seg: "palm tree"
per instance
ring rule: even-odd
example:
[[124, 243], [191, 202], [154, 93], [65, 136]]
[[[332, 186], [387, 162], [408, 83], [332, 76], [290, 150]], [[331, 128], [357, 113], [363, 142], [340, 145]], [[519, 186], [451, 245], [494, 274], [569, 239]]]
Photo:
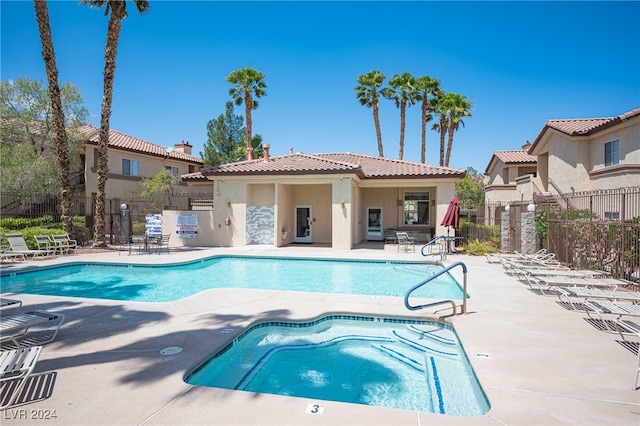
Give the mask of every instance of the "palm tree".
[[412, 105], [416, 102], [415, 79], [410, 73], [406, 72], [400, 75], [395, 75], [390, 79], [388, 87], [381, 90], [381, 94], [386, 98], [394, 101], [396, 106], [400, 111], [400, 130], [399, 153], [399, 159], [403, 159], [405, 122], [405, 115], [406, 107]]
[[[108, 23], [107, 36], [105, 51], [105, 58], [102, 109], [97, 158], [97, 179], [96, 212], [94, 234], [94, 247], [106, 247], [105, 234], [105, 191], [108, 174], [108, 147], [111, 109], [112, 103], [117, 51], [120, 33], [122, 26], [122, 20], [127, 16], [125, 0], [80, 0], [80, 3], [98, 9], [105, 5], [105, 16], [110, 15]], [[149, 2], [145, 0], [134, 0], [135, 6], [140, 13], [146, 12], [149, 7]]]
[[448, 168], [453, 142], [454, 133], [458, 130], [460, 125], [464, 126], [463, 117], [472, 116], [470, 111], [473, 107], [473, 104], [468, 100], [466, 96], [449, 92], [440, 99], [438, 105], [438, 109], [440, 113], [446, 115], [448, 124], [448, 141], [444, 166]]
[[42, 54], [48, 81], [49, 96], [51, 101], [52, 121], [55, 137], [56, 155], [59, 174], [61, 197], [61, 211], [64, 231], [70, 234], [73, 232], [71, 201], [70, 176], [69, 145], [65, 125], [65, 118], [60, 89], [58, 82], [58, 73], [49, 17], [48, 8], [46, 1], [34, 0], [35, 11], [42, 47]]
[[373, 116], [377, 139], [379, 156], [383, 158], [383, 146], [379, 118], [379, 91], [386, 76], [377, 70], [373, 70], [365, 74], [360, 75], [357, 79], [358, 84], [355, 88], [357, 98], [363, 106], [369, 107], [373, 109]]
[[229, 94], [238, 106], [244, 102], [245, 106], [246, 126], [246, 140], [247, 160], [253, 160], [252, 135], [252, 120], [251, 111], [258, 107], [258, 103], [254, 98], [259, 98], [266, 95], [267, 84], [262, 80], [266, 77], [262, 72], [250, 67], [244, 67], [239, 70], [232, 71], [225, 79], [235, 86], [229, 90]]
[[416, 94], [416, 100], [421, 103], [421, 118], [422, 130], [421, 161], [424, 165], [426, 161], [426, 137], [427, 123], [433, 119], [434, 102], [433, 104], [434, 95], [439, 87], [439, 80], [426, 75], [416, 78], [415, 82]]
[[440, 88], [436, 88], [438, 89], [434, 92], [434, 96], [432, 102], [434, 106], [434, 113], [439, 114], [439, 122], [433, 125], [432, 130], [439, 132], [440, 139], [439, 162], [439, 166], [444, 166], [445, 152], [445, 140], [448, 129], [448, 120], [447, 115], [440, 110], [440, 101], [444, 96], [444, 91]]

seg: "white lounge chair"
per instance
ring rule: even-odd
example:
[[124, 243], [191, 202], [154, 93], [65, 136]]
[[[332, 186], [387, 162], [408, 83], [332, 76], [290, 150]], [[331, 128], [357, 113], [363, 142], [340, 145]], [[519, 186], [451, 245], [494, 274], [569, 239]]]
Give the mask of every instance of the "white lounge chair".
[[35, 250], [31, 249], [27, 246], [26, 242], [21, 234], [6, 234], [6, 238], [9, 243], [12, 253], [18, 253], [22, 254], [26, 256], [39, 257], [46, 257], [51, 253], [50, 250], [41, 250], [39, 249]]
[[584, 304], [586, 312], [590, 319], [593, 319], [590, 312], [594, 312], [598, 315], [599, 319], [606, 328], [605, 331], [618, 333], [621, 331], [616, 327], [615, 329], [609, 325], [609, 321], [606, 321], [602, 314], [608, 314], [617, 315], [616, 321], [624, 319], [628, 319], [629, 316], [633, 317], [633, 321], [640, 319], [640, 305], [629, 303], [605, 301], [585, 300]]
[[37, 341], [40, 345], [48, 343], [54, 340], [64, 320], [64, 314], [42, 311], [33, 311], [29, 312], [19, 313], [4, 315], [0, 316], [0, 343], [11, 341], [16, 347], [25, 346], [19, 342], [18, 338], [24, 337], [27, 340], [25, 336], [33, 327], [38, 327], [48, 325], [52, 323], [55, 328], [51, 337], [44, 341]]
[[77, 253], [77, 240], [72, 240], [68, 234], [58, 234], [56, 235], [51, 235], [51, 241], [53, 246], [63, 254], [69, 254], [72, 252]]
[[2, 398], [0, 402], [0, 409], [4, 409], [13, 403], [20, 393], [38, 361], [39, 356], [42, 350], [42, 346], [33, 346], [14, 350], [0, 352], [0, 383], [2, 386]]
[[630, 301], [636, 303], [640, 302], [640, 292], [619, 291], [613, 290], [613, 291], [598, 289], [600, 288], [591, 288], [575, 286], [571, 287], [557, 287], [558, 296], [561, 301], [564, 296], [564, 298], [574, 310], [575, 307], [571, 298], [579, 298], [584, 300], [591, 299], [601, 299], [611, 301]]
[[[619, 319], [616, 321], [620, 328], [620, 333], [623, 339], [626, 340], [623, 332], [634, 334], [640, 339], [640, 321], [629, 320], [623, 319]], [[640, 372], [640, 345], [637, 354], [638, 355], [634, 375], [634, 383], [633, 390], [638, 390], [638, 380]]]
[[22, 306], [22, 301], [20, 300], [15, 299], [1, 298], [0, 296], [0, 309], [13, 308], [18, 308]]

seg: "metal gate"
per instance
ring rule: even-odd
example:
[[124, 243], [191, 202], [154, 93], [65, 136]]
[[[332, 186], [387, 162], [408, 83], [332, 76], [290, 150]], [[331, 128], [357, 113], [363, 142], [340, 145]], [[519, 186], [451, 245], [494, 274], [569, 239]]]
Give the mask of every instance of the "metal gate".
[[517, 251], [522, 253], [521, 220], [521, 215], [526, 209], [526, 204], [511, 204], [509, 211], [509, 251], [512, 252]]

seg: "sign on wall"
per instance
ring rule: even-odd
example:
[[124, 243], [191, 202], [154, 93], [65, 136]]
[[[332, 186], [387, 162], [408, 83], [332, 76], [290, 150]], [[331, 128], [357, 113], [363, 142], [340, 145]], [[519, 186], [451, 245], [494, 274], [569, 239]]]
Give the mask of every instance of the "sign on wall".
[[176, 214], [176, 233], [178, 238], [197, 238], [198, 220], [197, 215], [193, 214]]
[[158, 237], [162, 235], [162, 214], [146, 214], [146, 235], [151, 236]]

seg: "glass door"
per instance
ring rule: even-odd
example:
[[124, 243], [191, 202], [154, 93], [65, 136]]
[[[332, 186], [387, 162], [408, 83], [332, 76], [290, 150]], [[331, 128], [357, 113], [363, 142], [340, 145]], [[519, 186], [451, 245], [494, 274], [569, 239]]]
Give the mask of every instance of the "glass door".
[[368, 207], [367, 210], [367, 240], [383, 240], [384, 235], [383, 231], [382, 208], [380, 207]]
[[295, 206], [295, 219], [294, 242], [301, 243], [312, 243], [312, 225], [311, 206]]

